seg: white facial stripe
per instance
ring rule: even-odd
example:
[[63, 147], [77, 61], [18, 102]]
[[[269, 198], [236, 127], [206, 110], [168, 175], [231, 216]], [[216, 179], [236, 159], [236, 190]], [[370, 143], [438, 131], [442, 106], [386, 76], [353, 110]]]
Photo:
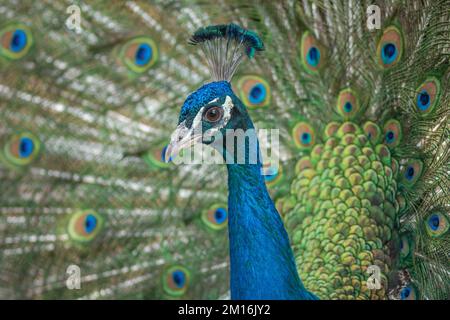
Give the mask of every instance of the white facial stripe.
[[226, 96], [226, 98], [224, 103], [222, 106], [224, 110], [224, 115], [222, 120], [221, 127], [222, 129], [227, 124], [231, 117], [231, 112], [234, 106], [232, 102], [232, 100], [230, 96]]
[[[202, 119], [203, 113], [205, 107], [202, 107], [198, 112], [195, 117], [192, 124], [191, 129], [191, 131], [195, 131], [197, 129], [201, 130]], [[199, 127], [201, 128], [198, 128]]]
[[[224, 115], [218, 124], [218, 125], [211, 129], [210, 130], [212, 134], [214, 134], [221, 129], [226, 126], [229, 121], [231, 117], [231, 113], [234, 105], [230, 96], [226, 96], [225, 101], [222, 105], [224, 111]], [[203, 114], [205, 106], [199, 110], [194, 119], [192, 125], [190, 129], [191, 134], [197, 132], [197, 133], [201, 132], [202, 128], [202, 122]], [[215, 102], [220, 99], [216, 98], [209, 102], [208, 105]]]

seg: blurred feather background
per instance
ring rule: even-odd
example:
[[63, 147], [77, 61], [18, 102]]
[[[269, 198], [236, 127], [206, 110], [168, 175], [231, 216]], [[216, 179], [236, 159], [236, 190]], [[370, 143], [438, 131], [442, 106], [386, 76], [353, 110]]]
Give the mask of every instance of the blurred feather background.
[[[189, 298], [219, 299], [228, 297], [227, 191], [225, 166], [165, 164], [163, 155], [183, 102], [189, 93], [210, 80], [209, 70], [199, 49], [188, 44], [188, 39], [195, 30], [204, 25], [233, 22], [257, 32], [264, 40], [266, 51], [240, 67], [232, 84], [246, 104], [257, 127], [280, 129], [282, 169], [268, 180], [267, 185], [283, 216], [293, 208], [290, 201], [291, 183], [303, 168], [300, 159], [312, 150], [300, 138], [306, 129], [298, 123], [307, 122], [306, 131], [319, 137], [330, 122], [339, 119], [371, 120], [381, 127], [392, 117], [402, 122], [404, 138], [392, 153], [406, 171], [409, 158], [421, 158], [424, 173], [415, 187], [403, 190], [398, 201], [404, 212], [411, 212], [408, 219], [390, 221], [397, 237], [406, 229], [411, 230], [412, 238], [426, 239], [421, 220], [438, 211], [444, 235], [431, 249], [424, 249], [422, 240], [407, 243], [418, 250], [411, 273], [402, 272], [401, 290], [411, 283], [409, 277], [417, 275], [414, 286], [425, 290], [421, 298], [448, 298], [448, 227], [442, 226], [443, 221], [448, 223], [448, 185], [449, 179], [448, 114], [449, 1], [282, 1], [132, 1], [34, 1], [1, 0], [0, 5], [0, 239], [0, 297], [42, 299], [144, 299]], [[395, 70], [384, 71], [395, 61], [377, 63], [377, 44], [386, 26], [401, 25], [403, 58]], [[414, 104], [416, 89], [428, 79], [438, 79], [431, 90], [439, 90], [439, 100], [430, 114], [422, 117]], [[336, 99], [341, 88], [352, 85], [358, 91], [361, 110], [356, 118], [335, 111]], [[325, 67], [316, 64], [309, 71], [302, 58], [305, 30], [327, 59]], [[382, 31], [371, 32], [366, 29], [366, 8], [373, 2], [381, 7]], [[81, 290], [69, 290], [66, 286], [69, 265], [80, 266]], [[261, 100], [252, 102], [250, 89], [256, 83], [265, 94]], [[290, 236], [294, 234], [296, 223], [287, 225]], [[358, 293], [350, 293], [331, 298], [350, 298]], [[75, 8], [79, 8], [79, 28], [71, 28], [78, 22]], [[396, 262], [392, 269], [403, 270], [403, 265]], [[303, 214], [294, 210], [288, 217]], [[426, 280], [432, 272], [436, 280]], [[431, 267], [425, 263], [432, 257]]]

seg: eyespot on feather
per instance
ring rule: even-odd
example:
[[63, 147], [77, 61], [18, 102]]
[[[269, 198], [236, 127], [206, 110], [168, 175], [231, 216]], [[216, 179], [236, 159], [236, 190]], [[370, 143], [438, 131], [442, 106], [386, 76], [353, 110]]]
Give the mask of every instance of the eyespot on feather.
[[71, 216], [68, 225], [68, 233], [70, 237], [73, 241], [78, 242], [84, 243], [92, 241], [98, 234], [102, 228], [104, 223], [103, 219], [99, 214], [92, 210], [85, 210], [76, 212]]
[[226, 206], [222, 204], [213, 204], [208, 210], [204, 210], [202, 214], [202, 220], [205, 225], [209, 228], [213, 230], [221, 230], [225, 228], [226, 228], [228, 221], [228, 214]]
[[419, 298], [418, 290], [417, 289], [414, 285], [410, 283], [408, 285], [401, 289], [400, 294], [400, 299], [403, 300], [418, 300]]
[[445, 234], [449, 229], [450, 224], [449, 220], [443, 213], [439, 212], [434, 212], [432, 213], [426, 217], [424, 222], [427, 233], [430, 237], [435, 238], [439, 237]]
[[24, 24], [20, 23], [10, 23], [4, 27], [0, 31], [0, 56], [1, 56], [9, 60], [17, 60], [22, 58], [28, 54], [30, 50], [34, 43], [33, 36], [29, 27]]
[[402, 179], [403, 184], [407, 186], [413, 186], [421, 176], [422, 175], [423, 167], [423, 162], [420, 160], [410, 160], [404, 165], [402, 173], [403, 176]]
[[300, 122], [295, 125], [295, 126], [292, 131], [292, 135], [294, 140], [295, 145], [300, 149], [311, 149], [315, 142], [315, 131], [313, 127], [307, 123], [305, 122]]
[[388, 147], [393, 148], [397, 147], [401, 141], [402, 137], [402, 130], [400, 122], [394, 119], [390, 119], [385, 123], [384, 128], [384, 142]]
[[337, 106], [336, 106], [338, 114], [339, 114], [346, 120], [353, 119], [358, 113], [360, 109], [359, 100], [353, 90], [349, 88], [342, 90], [339, 94], [337, 101]]
[[266, 80], [258, 76], [252, 75], [246, 75], [238, 79], [237, 86], [237, 91], [239, 96], [245, 105], [250, 109], [254, 109], [262, 107], [266, 107], [270, 104], [271, 98], [271, 94], [270, 87]]
[[325, 55], [324, 48], [317, 40], [310, 31], [305, 31], [302, 36], [300, 46], [300, 52], [301, 62], [303, 66], [308, 73], [315, 74], [323, 67], [325, 59]]
[[425, 82], [420, 85], [416, 91], [415, 101], [416, 109], [422, 116], [429, 114], [433, 111], [439, 100], [441, 88], [440, 87], [440, 83], [438, 79], [434, 77], [429, 77]]
[[41, 148], [41, 144], [39, 138], [30, 132], [24, 131], [16, 134], [12, 135], [9, 139], [5, 144], [2, 151], [2, 155], [7, 164], [11, 165], [14, 167], [20, 167], [27, 166], [37, 158], [40, 152]]
[[148, 37], [143, 36], [139, 36], [128, 41], [120, 48], [119, 53], [119, 58], [122, 64], [134, 73], [140, 74], [150, 69], [157, 62], [159, 57], [159, 53], [158, 48], [155, 41]]
[[370, 121], [368, 121], [363, 125], [363, 129], [367, 137], [372, 144], [375, 145], [379, 143], [381, 136], [381, 130], [379, 126], [374, 123]]
[[188, 269], [180, 265], [175, 265], [166, 269], [162, 277], [163, 286], [163, 290], [169, 295], [173, 297], [180, 297], [185, 294], [189, 287], [190, 282], [191, 278], [191, 275]]
[[384, 30], [382, 35], [378, 43], [377, 50], [377, 56], [379, 65], [383, 68], [388, 68], [392, 67], [398, 63], [401, 59], [403, 54], [403, 36], [400, 29], [395, 26], [389, 26]]

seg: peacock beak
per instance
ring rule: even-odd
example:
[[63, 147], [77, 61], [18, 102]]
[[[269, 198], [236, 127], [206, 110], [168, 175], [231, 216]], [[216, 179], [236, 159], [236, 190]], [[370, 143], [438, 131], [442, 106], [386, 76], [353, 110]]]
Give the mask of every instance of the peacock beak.
[[171, 141], [166, 149], [165, 156], [165, 162], [169, 162], [178, 155], [180, 151], [189, 147], [197, 143], [202, 141], [202, 134], [194, 132], [194, 130], [186, 127], [184, 121], [179, 124], [175, 131], [171, 134]]

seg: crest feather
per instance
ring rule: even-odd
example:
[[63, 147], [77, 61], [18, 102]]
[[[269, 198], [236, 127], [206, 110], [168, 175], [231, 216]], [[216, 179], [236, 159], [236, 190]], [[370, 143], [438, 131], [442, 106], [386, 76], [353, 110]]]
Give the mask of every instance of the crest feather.
[[200, 44], [212, 72], [213, 81], [230, 81], [237, 68], [246, 54], [250, 59], [254, 56], [256, 51], [264, 51], [264, 45], [259, 36], [255, 32], [242, 28], [234, 23], [223, 25], [215, 25], [199, 28], [191, 37], [189, 43], [193, 45]]

